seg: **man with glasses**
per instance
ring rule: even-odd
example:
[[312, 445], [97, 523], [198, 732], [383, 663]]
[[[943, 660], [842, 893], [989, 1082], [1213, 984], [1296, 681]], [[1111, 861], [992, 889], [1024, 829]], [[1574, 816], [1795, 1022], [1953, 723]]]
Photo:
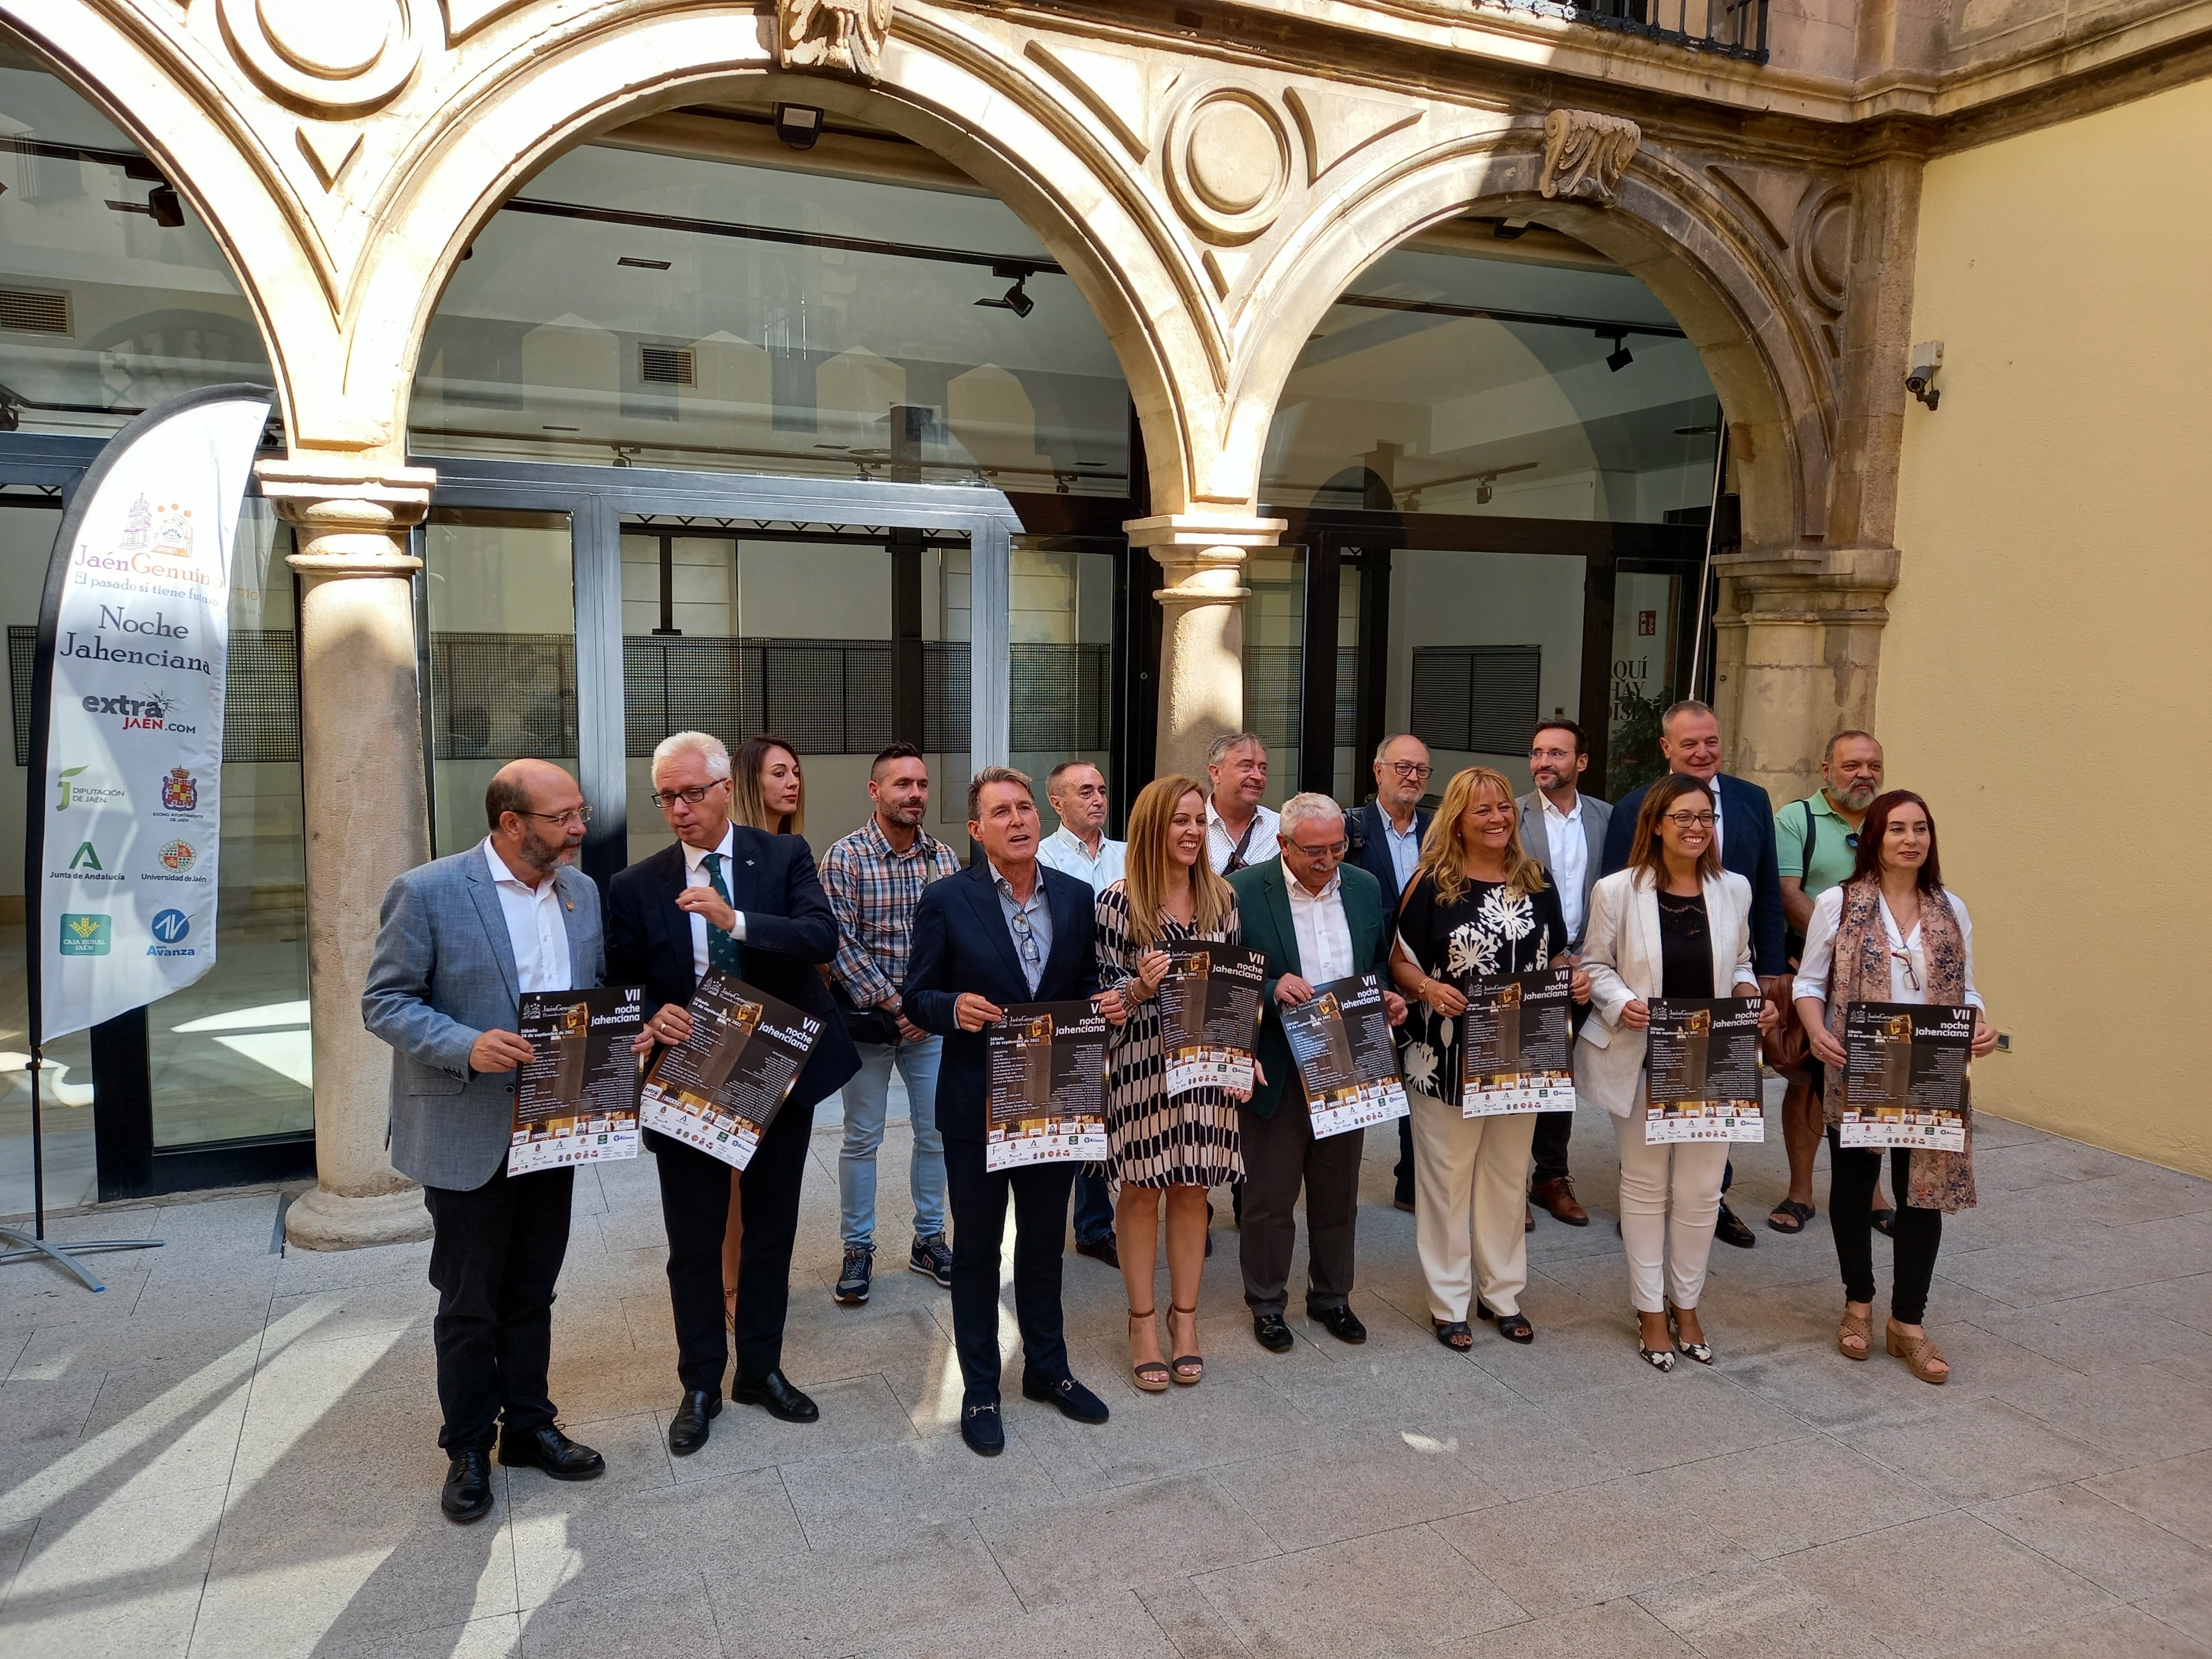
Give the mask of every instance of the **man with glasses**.
[[1303, 1087], [1279, 1011], [1310, 1001], [1320, 985], [1370, 971], [1381, 977], [1392, 1024], [1403, 1022], [1407, 1005], [1390, 983], [1387, 965], [1395, 936], [1376, 877], [1343, 860], [1349, 847], [1343, 810], [1327, 794], [1294, 795], [1283, 808], [1279, 857], [1232, 874], [1244, 945], [1267, 957], [1259, 1058], [1264, 1077], [1237, 1111], [1246, 1173], [1239, 1251], [1246, 1298], [1257, 1341], [1273, 1352], [1287, 1352], [1294, 1340], [1284, 1316], [1296, 1235], [1294, 1212], [1302, 1184], [1305, 1194], [1309, 1249], [1307, 1316], [1346, 1343], [1363, 1343], [1368, 1332], [1347, 1304], [1353, 1281], [1359, 1176], [1365, 1138], [1364, 1130], [1315, 1139]]
[[517, 1067], [535, 1057], [519, 1030], [521, 994], [587, 988], [601, 984], [603, 951], [598, 888], [573, 866], [590, 817], [570, 774], [544, 760], [516, 760], [498, 770], [485, 793], [489, 834], [474, 847], [404, 873], [387, 890], [362, 1001], [365, 1027], [392, 1047], [389, 1146], [394, 1168], [421, 1184], [434, 1234], [428, 1276], [441, 1295], [434, 1327], [441, 1445], [450, 1457], [441, 1508], [456, 1523], [477, 1521], [493, 1506], [489, 1459], [495, 1443], [502, 1464], [538, 1468], [556, 1480], [587, 1480], [605, 1471], [601, 1455], [568, 1438], [558, 1427], [548, 1387], [551, 1306], [568, 1238], [574, 1168], [507, 1175]]
[[[1539, 723], [1531, 738], [1528, 763], [1534, 788], [1517, 801], [1522, 846], [1550, 873], [1557, 888], [1569, 937], [1569, 960], [1578, 968], [1590, 894], [1597, 877], [1613, 807], [1579, 791], [1579, 780], [1589, 764], [1585, 736], [1578, 723], [1561, 718]], [[1567, 1158], [1574, 1113], [1539, 1113], [1534, 1139], [1530, 1200], [1567, 1225], [1587, 1226], [1589, 1215], [1574, 1194]], [[1577, 1009], [1577, 1023], [1586, 1015], [1586, 1006]]]
[[[1789, 927], [1787, 950], [1793, 965], [1800, 954], [1816, 901], [1823, 893], [1849, 879], [1856, 867], [1860, 828], [1867, 809], [1884, 788], [1884, 750], [1870, 732], [1851, 729], [1832, 737], [1820, 767], [1823, 788], [1779, 810], [1774, 818], [1780, 893]], [[1814, 1215], [1812, 1188], [1815, 1159], [1825, 1131], [1820, 1095], [1821, 1062], [1809, 1055], [1800, 1073], [1790, 1079], [1783, 1108], [1783, 1133], [1790, 1166], [1790, 1192], [1768, 1218], [1771, 1229], [1786, 1234], [1800, 1234]], [[1878, 1183], [1872, 1199], [1879, 1226], [1888, 1212]]]
[[1215, 869], [1224, 874], [1274, 858], [1279, 844], [1278, 816], [1261, 804], [1267, 786], [1268, 757], [1263, 740], [1252, 732], [1236, 732], [1215, 739], [1208, 749], [1206, 766], [1210, 791], [1207, 806], [1208, 855]]
[[[1751, 886], [1750, 931], [1754, 971], [1785, 1018], [1794, 1011], [1784, 939], [1785, 922], [1778, 872], [1772, 802], [1765, 789], [1719, 770], [1723, 742], [1716, 714], [1704, 702], [1684, 699], [1667, 708], [1661, 718], [1661, 750], [1670, 771], [1698, 778], [1711, 788], [1715, 816], [1713, 829], [1723, 866], [1746, 877]], [[1626, 868], [1646, 785], [1614, 803], [1605, 842], [1601, 876]], [[1751, 1248], [1758, 1242], [1751, 1229], [1723, 1201], [1715, 1237], [1737, 1248]], [[1723, 1193], [1732, 1182], [1732, 1164], [1723, 1180]]]
[[[1345, 818], [1350, 862], [1370, 873], [1378, 882], [1385, 917], [1395, 917], [1398, 900], [1419, 866], [1421, 840], [1428, 830], [1431, 813], [1421, 806], [1431, 775], [1431, 756], [1423, 740], [1407, 732], [1389, 737], [1378, 746], [1371, 766], [1376, 790], [1373, 799]], [[1401, 1155], [1394, 1170], [1394, 1206], [1410, 1213], [1415, 1208], [1415, 1185], [1410, 1118], [1400, 1118], [1397, 1127]]]
[[[1104, 836], [1109, 802], [1107, 782], [1098, 767], [1086, 761], [1068, 761], [1055, 765], [1047, 777], [1047, 799], [1061, 821], [1058, 829], [1041, 844], [1038, 862], [1086, 882], [1095, 894], [1124, 877], [1127, 844]], [[1080, 1172], [1075, 1176], [1073, 1218], [1079, 1254], [1119, 1268], [1113, 1206], [1107, 1181], [1103, 1176]]]
[[930, 779], [919, 750], [901, 741], [881, 750], [872, 764], [868, 788], [874, 811], [862, 826], [830, 847], [822, 861], [821, 880], [838, 925], [839, 945], [831, 972], [836, 988], [849, 1007], [860, 1068], [842, 1091], [843, 1132], [838, 1164], [842, 1262], [832, 1297], [842, 1307], [866, 1304], [872, 1283], [878, 1153], [885, 1132], [890, 1076], [895, 1066], [905, 1085], [912, 1137], [908, 1185], [915, 1213], [908, 1267], [950, 1288], [952, 1254], [945, 1241], [945, 1164], [935, 1103], [943, 1040], [915, 1025], [903, 1010], [899, 990], [907, 967], [914, 913], [926, 885], [958, 871], [957, 855], [921, 827], [927, 815]]
[[816, 1018], [823, 1027], [811, 1055], [744, 1170], [744, 1211], [735, 1318], [726, 1332], [721, 1260], [731, 1193], [730, 1166], [705, 1152], [647, 1130], [643, 1140], [656, 1159], [669, 1256], [666, 1263], [683, 1393], [666, 1431], [671, 1455], [686, 1456], [707, 1443], [734, 1341], [736, 1365], [728, 1395], [790, 1422], [814, 1422], [819, 1409], [780, 1370], [790, 1265], [814, 1107], [854, 1074], [860, 1062], [817, 968], [836, 955], [837, 927], [803, 837], [775, 835], [731, 822], [731, 757], [716, 738], [685, 731], [664, 739], [652, 757], [653, 799], [676, 837], [674, 844], [616, 874], [609, 886], [608, 969], [617, 983], [643, 984], [651, 1042], [678, 1044], [690, 1036], [690, 1001], [709, 969], [723, 971]]

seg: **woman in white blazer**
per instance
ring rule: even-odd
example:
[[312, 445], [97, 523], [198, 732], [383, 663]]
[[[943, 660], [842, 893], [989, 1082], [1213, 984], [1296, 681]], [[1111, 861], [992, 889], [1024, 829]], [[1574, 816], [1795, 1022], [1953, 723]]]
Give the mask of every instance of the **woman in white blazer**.
[[[1760, 996], [1751, 959], [1749, 883], [1721, 867], [1714, 832], [1714, 803], [1705, 782], [1674, 774], [1650, 787], [1639, 811], [1628, 866], [1599, 881], [1592, 890], [1582, 959], [1591, 982], [1593, 1012], [1577, 1042], [1574, 1064], [1577, 1092], [1613, 1115], [1620, 1145], [1621, 1224], [1642, 1358], [1662, 1372], [1673, 1369], [1675, 1349], [1704, 1364], [1713, 1361], [1698, 1312], [1729, 1150], [1726, 1141], [1650, 1146], [1644, 1141], [1645, 1066], [1650, 998]], [[1774, 1024], [1770, 1008], [1762, 1013], [1762, 1029]]]

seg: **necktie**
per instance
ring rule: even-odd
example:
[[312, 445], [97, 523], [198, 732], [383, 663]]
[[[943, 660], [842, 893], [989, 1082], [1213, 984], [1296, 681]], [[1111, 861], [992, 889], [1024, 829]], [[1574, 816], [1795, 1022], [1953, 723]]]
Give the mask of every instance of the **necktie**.
[[[738, 943], [732, 933], [714, 926], [710, 921], [708, 925], [709, 968], [738, 977], [740, 974], [740, 953]], [[703, 862], [711, 890], [726, 903], [733, 902], [720, 868], [723, 855], [718, 853], [709, 853], [704, 855]]]

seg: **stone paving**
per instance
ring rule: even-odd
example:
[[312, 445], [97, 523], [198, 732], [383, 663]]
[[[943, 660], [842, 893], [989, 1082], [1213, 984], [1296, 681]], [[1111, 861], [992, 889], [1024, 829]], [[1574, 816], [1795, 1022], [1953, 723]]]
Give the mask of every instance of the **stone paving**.
[[[1388, 1204], [1394, 1137], [1370, 1136], [1357, 1305], [1373, 1339], [1347, 1348], [1294, 1314], [1295, 1351], [1272, 1357], [1250, 1340], [1224, 1212], [1205, 1286], [1206, 1382], [1153, 1398], [1127, 1384], [1119, 1276], [1071, 1255], [1066, 1296], [1078, 1370], [1113, 1406], [1111, 1424], [1085, 1429], [1012, 1398], [1005, 1456], [978, 1461], [960, 1444], [945, 1295], [902, 1267], [903, 1226], [886, 1230], [885, 1272], [865, 1310], [836, 1309], [835, 1132], [817, 1131], [796, 1270], [786, 1369], [822, 1403], [817, 1425], [726, 1408], [707, 1450], [672, 1462], [662, 1436], [678, 1389], [650, 1161], [585, 1175], [556, 1317], [554, 1389], [569, 1428], [607, 1454], [609, 1474], [588, 1486], [499, 1470], [495, 1516], [465, 1530], [441, 1518], [425, 1245], [326, 1255], [274, 1253], [278, 1197], [267, 1193], [64, 1219], [62, 1235], [158, 1231], [167, 1249], [100, 1259], [111, 1288], [90, 1297], [40, 1267], [0, 1273], [0, 1653], [54, 1659], [374, 1655], [404, 1659], [572, 1655], [1166, 1656], [1277, 1655], [2014, 1656], [2212, 1655], [2212, 1184], [1990, 1118], [1979, 1126], [1980, 1210], [1949, 1228], [1929, 1319], [1957, 1369], [1950, 1387], [1927, 1388], [1886, 1357], [1854, 1365], [1831, 1346], [1840, 1297], [1826, 1230], [1717, 1252], [1705, 1310], [1720, 1364], [1660, 1376], [1637, 1362], [1613, 1219], [1610, 1127], [1586, 1113], [1574, 1140], [1590, 1228], [1537, 1219], [1526, 1351], [1481, 1328], [1471, 1358], [1452, 1356], [1429, 1336], [1408, 1217]], [[1778, 1147], [1740, 1158], [1737, 1198], [1755, 1222], [1781, 1191]], [[903, 1218], [903, 1129], [884, 1148], [882, 1215]]]

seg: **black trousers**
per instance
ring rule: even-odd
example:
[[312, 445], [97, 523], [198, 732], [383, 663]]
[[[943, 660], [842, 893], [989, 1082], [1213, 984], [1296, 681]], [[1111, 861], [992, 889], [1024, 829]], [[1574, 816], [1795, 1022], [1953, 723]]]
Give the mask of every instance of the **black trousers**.
[[1412, 1205], [1415, 1196], [1415, 1174], [1409, 1115], [1397, 1120], [1397, 1133], [1400, 1152], [1398, 1162], [1394, 1168], [1395, 1198], [1401, 1204]]
[[434, 1337], [442, 1426], [438, 1444], [449, 1451], [492, 1449], [503, 1416], [507, 1429], [520, 1432], [553, 1423], [556, 1413], [548, 1388], [550, 1311], [568, 1240], [574, 1168], [544, 1170], [509, 1178], [503, 1162], [486, 1183], [469, 1191], [424, 1187], [424, 1200], [434, 1229], [428, 1278], [441, 1293]]
[[[721, 1261], [729, 1200], [731, 1167], [714, 1157], [662, 1136], [647, 1134], [647, 1142], [656, 1157], [669, 1254], [667, 1273], [678, 1346], [678, 1372], [683, 1389], [720, 1395], [732, 1345], [725, 1327]], [[786, 1104], [765, 1132], [743, 1177], [744, 1225], [739, 1265], [735, 1340], [736, 1374], [744, 1380], [757, 1381], [780, 1369], [793, 1249], [812, 1121], [812, 1109]]]
[[1240, 1256], [1245, 1301], [1254, 1312], [1283, 1313], [1297, 1233], [1294, 1209], [1302, 1184], [1305, 1193], [1309, 1246], [1308, 1309], [1344, 1306], [1353, 1282], [1358, 1187], [1364, 1129], [1316, 1140], [1301, 1091], [1287, 1086], [1273, 1116], [1261, 1116], [1248, 1107], [1239, 1107], [1240, 1140], [1245, 1168], [1244, 1210], [1240, 1226]]
[[[1848, 1301], [1872, 1303], [1875, 1291], [1872, 1244], [1871, 1199], [1881, 1173], [1881, 1150], [1840, 1147], [1838, 1132], [1832, 1127], [1828, 1133], [1832, 1160], [1830, 1218]], [[1942, 1236], [1942, 1212], [1908, 1206], [1910, 1150], [1893, 1147], [1892, 1176], [1896, 1194], [1892, 1315], [1901, 1324], [1922, 1323]]]
[[1538, 1113], [1532, 1144], [1532, 1182], [1569, 1176], [1568, 1149], [1575, 1114], [1570, 1111]]
[[1013, 1290], [1026, 1371], [1054, 1382], [1070, 1375], [1062, 1317], [1061, 1269], [1074, 1163], [1054, 1162], [997, 1174], [987, 1170], [984, 1143], [946, 1137], [945, 1149], [953, 1259], [951, 1298], [955, 1340], [966, 1391], [996, 1397], [1000, 1380], [999, 1326], [1001, 1249], [1008, 1197], [1014, 1211]]

